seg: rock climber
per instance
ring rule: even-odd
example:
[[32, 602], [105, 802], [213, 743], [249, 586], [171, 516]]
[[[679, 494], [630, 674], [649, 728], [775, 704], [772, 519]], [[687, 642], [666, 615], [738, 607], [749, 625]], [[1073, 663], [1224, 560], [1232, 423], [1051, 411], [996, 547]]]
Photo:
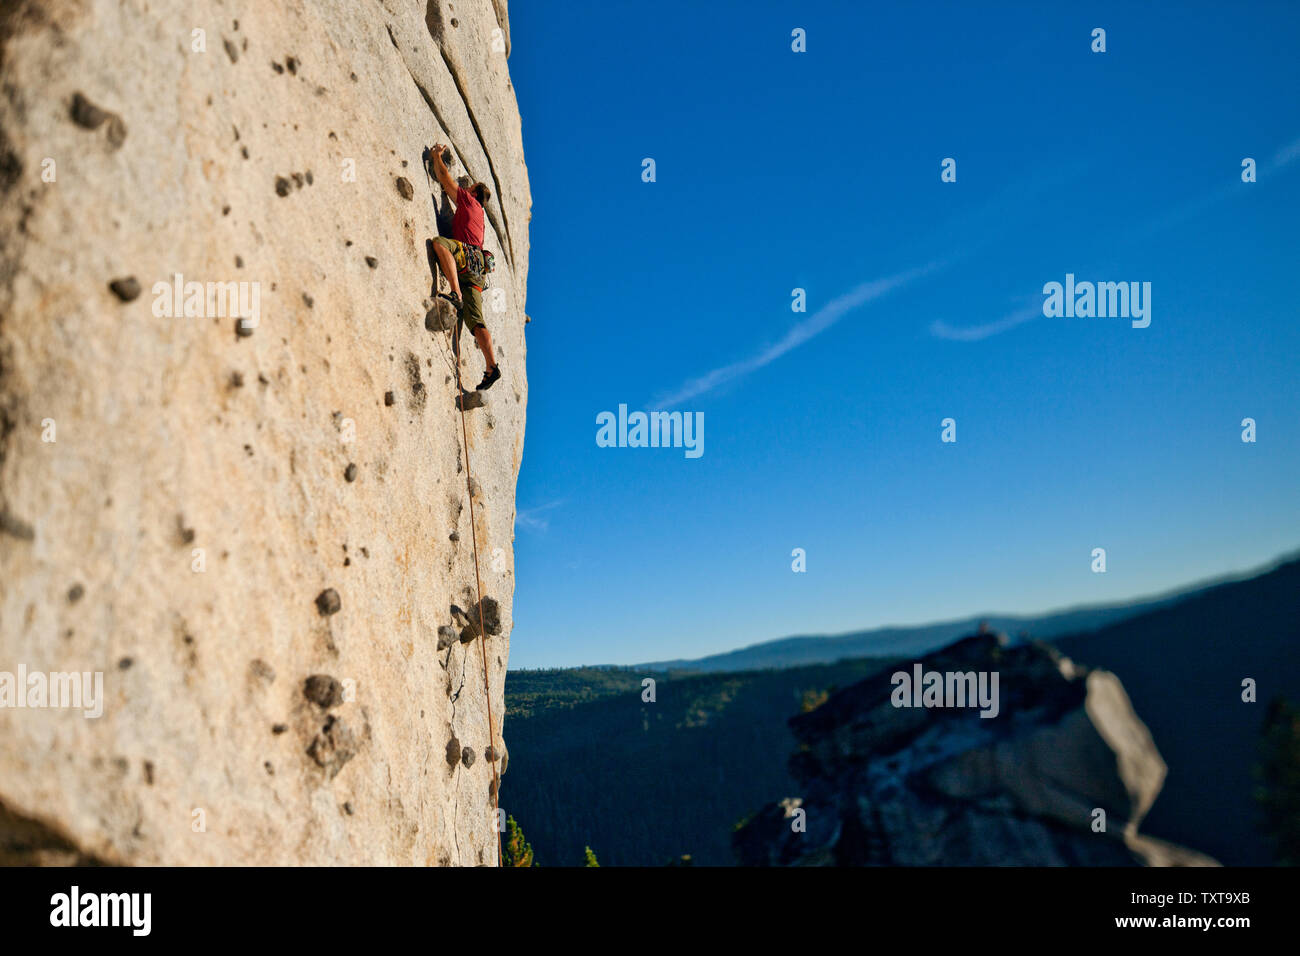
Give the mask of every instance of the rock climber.
[[443, 145], [437, 144], [428, 151], [435, 177], [455, 206], [451, 238], [439, 236], [432, 240], [434, 252], [442, 272], [451, 286], [450, 300], [456, 308], [459, 317], [471, 332], [486, 364], [486, 371], [477, 389], [488, 389], [502, 376], [494, 354], [491, 336], [484, 322], [483, 309], [484, 262], [482, 246], [484, 235], [484, 207], [491, 195], [489, 188], [481, 181], [468, 188], [459, 187], [449, 173], [442, 158]]

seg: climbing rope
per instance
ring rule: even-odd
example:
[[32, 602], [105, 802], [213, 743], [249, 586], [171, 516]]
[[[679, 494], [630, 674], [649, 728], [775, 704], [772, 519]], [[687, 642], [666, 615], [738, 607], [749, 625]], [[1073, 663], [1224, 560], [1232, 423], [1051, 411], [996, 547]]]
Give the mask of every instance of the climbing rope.
[[498, 858], [498, 868], [502, 865], [502, 840], [497, 818], [499, 799], [499, 776], [497, 766], [497, 749], [491, 707], [486, 644], [487, 634], [484, 622], [484, 611], [474, 509], [473, 482], [465, 419], [464, 392], [461, 386], [459, 347], [460, 331], [459, 319], [453, 333], [456, 368], [457, 402], [460, 412], [470, 510], [472, 547], [474, 560], [479, 618], [479, 638], [483, 668], [485, 699], [488, 723], [493, 774], [492, 815], [492, 825], [497, 834]]
[[[474, 507], [473, 482], [465, 418], [464, 391], [461, 382], [461, 371], [459, 349], [461, 322], [458, 316], [452, 332], [455, 360], [457, 400], [460, 416], [465, 462], [467, 489], [470, 509], [472, 549], [474, 561], [479, 619], [479, 638], [483, 669], [485, 700], [488, 724], [493, 775], [492, 810], [492, 826], [497, 835], [498, 868], [503, 862], [501, 829], [498, 825], [497, 814], [499, 806], [499, 783], [497, 741], [492, 717], [486, 643], [487, 635], [484, 619], [484, 612]], [[426, 161], [421, 159], [432, 196], [433, 186]], [[435, 302], [437, 295], [437, 268], [435, 260], [434, 291]]]

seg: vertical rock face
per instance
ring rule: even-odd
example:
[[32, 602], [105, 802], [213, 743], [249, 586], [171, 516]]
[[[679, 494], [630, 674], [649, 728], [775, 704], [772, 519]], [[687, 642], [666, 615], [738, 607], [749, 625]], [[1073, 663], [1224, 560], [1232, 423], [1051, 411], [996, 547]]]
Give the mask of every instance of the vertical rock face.
[[[506, 55], [509, 38], [505, 2], [155, 0], [147, 5], [101, 0], [20, 1], [0, 11], [0, 862], [85, 861], [140, 864], [495, 864], [494, 761], [463, 756], [505, 753], [500, 728], [512, 606], [514, 491], [522, 449], [527, 392], [524, 335], [530, 196]], [[461, 435], [451, 334], [424, 326], [432, 279], [426, 241], [451, 209], [421, 168], [424, 145], [449, 143], [453, 172], [489, 185], [485, 245], [497, 258], [484, 308], [504, 374], [479, 407], [467, 402], [468, 461]], [[498, 618], [482, 640], [439, 642], [439, 629], [465, 627], [452, 607], [479, 607], [472, 542], [477, 541], [483, 589]], [[484, 367], [468, 336], [461, 345], [462, 374], [472, 388]]]
[[[767, 805], [734, 834], [733, 845], [743, 865], [1213, 865], [1201, 854], [1138, 834], [1138, 825], [1160, 792], [1167, 768], [1115, 675], [1080, 667], [1042, 643], [1009, 648], [996, 634], [974, 635], [913, 662], [891, 667], [833, 695], [818, 708], [790, 721], [801, 749], [791, 758], [791, 771], [804, 787], [802, 796]], [[943, 676], [943, 696], [926, 699], [923, 690], [935, 674]], [[975, 700], [981, 683], [988, 692], [978, 706], [952, 706]], [[948, 675], [972, 675], [959, 683]]]

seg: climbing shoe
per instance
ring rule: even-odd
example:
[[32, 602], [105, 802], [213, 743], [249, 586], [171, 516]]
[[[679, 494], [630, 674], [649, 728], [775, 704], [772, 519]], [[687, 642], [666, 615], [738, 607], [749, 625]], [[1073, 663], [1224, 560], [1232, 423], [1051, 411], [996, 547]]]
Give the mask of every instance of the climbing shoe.
[[439, 297], [443, 298], [452, 303], [455, 309], [458, 319], [462, 315], [464, 307], [463, 303], [460, 297], [453, 292], [447, 293], [438, 293]]
[[482, 380], [476, 389], [480, 391], [490, 388], [501, 377], [499, 363], [494, 368], [486, 372]]

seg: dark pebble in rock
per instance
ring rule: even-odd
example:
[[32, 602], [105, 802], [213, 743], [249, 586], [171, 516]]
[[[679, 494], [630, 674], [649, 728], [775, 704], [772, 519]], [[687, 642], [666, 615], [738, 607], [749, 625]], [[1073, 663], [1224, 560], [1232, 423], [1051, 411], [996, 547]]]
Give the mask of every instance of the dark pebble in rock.
[[112, 280], [109, 284], [110, 289], [122, 302], [131, 302], [141, 294], [141, 286], [134, 276]]
[[247, 324], [243, 318], [237, 318], [235, 321], [235, 330], [237, 337], [251, 337], [254, 331], [253, 327]]
[[461, 759], [466, 768], [472, 767], [476, 758], [475, 752], [469, 747], [467, 746], [462, 749]]
[[454, 531], [449, 534], [449, 540], [453, 542], [458, 542], [460, 539], [458, 532]]
[[272, 734], [279, 735], [285, 733], [288, 729], [288, 725], [281, 723], [277, 723], [272, 726]]
[[318, 595], [315, 600], [316, 607], [321, 616], [328, 616], [337, 613], [341, 608], [341, 600], [337, 591], [332, 588], [327, 588]]
[[456, 642], [457, 636], [455, 629], [446, 625], [438, 627], [438, 637], [437, 650], [442, 651]]
[[228, 39], [223, 39], [224, 47], [232, 63], [238, 63], [238, 48], [233, 42]]
[[414, 190], [412, 185], [408, 179], [399, 176], [396, 180], [396, 187], [398, 192], [404, 199], [409, 201], [413, 199], [414, 195]]
[[483, 627], [488, 635], [493, 636], [501, 633], [501, 619], [499, 603], [493, 598], [485, 595], [482, 600], [482, 612], [480, 617], [479, 604], [472, 605], [465, 613], [465, 617], [471, 622], [471, 627], [477, 632], [481, 619]]
[[69, 590], [67, 596], [69, 603], [75, 603], [81, 599], [84, 595], [84, 588], [82, 584], [76, 582]]
[[303, 299], [305, 303], [308, 308], [312, 308], [314, 304], [313, 298], [308, 294], [304, 292], [303, 295]]
[[351, 482], [355, 481], [357, 474], [357, 466], [353, 463], [349, 463], [346, 468], [344, 474], [345, 479], [347, 482]]
[[127, 134], [126, 124], [118, 115], [110, 115], [107, 130], [107, 138], [110, 145], [113, 149], [118, 149], [124, 144]]
[[384, 402], [385, 406], [392, 406], [395, 402], [395, 397], [393, 391], [386, 391], [384, 398]]
[[120, 670], [128, 670], [133, 664], [133, 659], [129, 657], [123, 657], [118, 662], [118, 666]]
[[275, 182], [275, 190], [278, 196], [284, 197], [288, 195], [291, 189], [291, 185], [288, 179], [281, 176], [277, 176]]
[[372, 269], [377, 268], [378, 262], [377, 258], [370, 256], [366, 256], [365, 259], [366, 264]]
[[445, 308], [440, 304], [446, 300], [441, 301], [432, 305], [425, 315], [425, 329], [434, 333], [449, 331], [454, 327], [454, 312], [449, 302]]
[[461, 757], [461, 748], [458, 740], [454, 736], [447, 742], [445, 757], [449, 766], [453, 768], [457, 765]]
[[274, 682], [276, 675], [274, 669], [262, 659], [253, 659], [250, 663], [250, 673], [255, 677], [270, 683]]
[[346, 763], [355, 756], [360, 745], [355, 735], [344, 721], [331, 715], [326, 720], [322, 728], [307, 749], [307, 754], [325, 771], [330, 779], [336, 777]]
[[109, 114], [92, 103], [79, 92], [75, 92], [71, 104], [71, 117], [76, 123], [84, 128], [92, 130], [96, 129], [108, 118]]
[[316, 674], [308, 677], [304, 683], [304, 696], [310, 701], [323, 709], [329, 709], [341, 703], [343, 698], [342, 684], [330, 675]]

